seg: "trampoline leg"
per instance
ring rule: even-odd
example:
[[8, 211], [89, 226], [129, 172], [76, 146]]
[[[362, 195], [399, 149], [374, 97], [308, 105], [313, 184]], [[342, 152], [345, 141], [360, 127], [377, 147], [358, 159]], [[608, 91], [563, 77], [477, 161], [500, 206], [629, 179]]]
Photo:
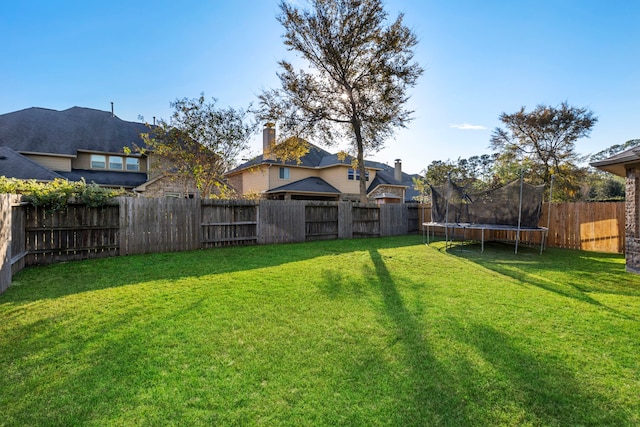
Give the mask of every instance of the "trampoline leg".
[[481, 253], [485, 252], [484, 251], [484, 240], [485, 232], [484, 234], [485, 229], [483, 227], [481, 230]]

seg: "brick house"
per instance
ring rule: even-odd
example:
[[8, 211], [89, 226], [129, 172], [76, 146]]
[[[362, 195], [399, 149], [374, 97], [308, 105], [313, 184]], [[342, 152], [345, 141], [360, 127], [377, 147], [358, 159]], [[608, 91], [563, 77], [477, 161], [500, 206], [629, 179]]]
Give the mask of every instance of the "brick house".
[[627, 271], [640, 274], [640, 147], [634, 147], [610, 157], [604, 160], [591, 163], [592, 166], [625, 178], [625, 251], [626, 267]]

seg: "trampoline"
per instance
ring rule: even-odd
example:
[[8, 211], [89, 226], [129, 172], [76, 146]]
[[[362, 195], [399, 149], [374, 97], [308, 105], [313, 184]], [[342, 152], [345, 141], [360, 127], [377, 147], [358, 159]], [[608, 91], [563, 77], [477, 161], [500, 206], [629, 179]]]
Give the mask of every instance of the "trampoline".
[[544, 189], [544, 185], [533, 185], [524, 183], [522, 177], [501, 187], [489, 190], [477, 191], [470, 191], [450, 181], [441, 186], [431, 186], [432, 196], [432, 202], [431, 221], [423, 223], [423, 231], [426, 243], [430, 243], [432, 234], [435, 238], [435, 229], [444, 228], [446, 247], [453, 243], [456, 233], [462, 232], [462, 241], [466, 240], [466, 230], [480, 230], [481, 236], [481, 249], [484, 253], [486, 231], [508, 231], [515, 232], [515, 238], [506, 240], [515, 241], [515, 252], [517, 254], [522, 232], [534, 233], [540, 233], [540, 254], [544, 249], [548, 234], [548, 227], [539, 227]]

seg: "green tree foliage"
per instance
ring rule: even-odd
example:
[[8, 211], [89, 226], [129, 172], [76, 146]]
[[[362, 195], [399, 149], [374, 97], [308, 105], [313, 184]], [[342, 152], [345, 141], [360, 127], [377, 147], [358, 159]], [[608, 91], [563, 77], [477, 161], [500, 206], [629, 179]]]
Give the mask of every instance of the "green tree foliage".
[[250, 136], [255, 131], [255, 124], [249, 122], [247, 110], [228, 108], [216, 108], [215, 102], [205, 102], [205, 98], [203, 94], [197, 99], [179, 99], [170, 104], [174, 111], [169, 121], [160, 120], [157, 126], [150, 127], [150, 132], [141, 135], [146, 146], [142, 151], [151, 151], [158, 160], [151, 166], [173, 177], [193, 180], [202, 197], [227, 197], [232, 193], [223, 180], [223, 174], [234, 166], [241, 153], [247, 149]]
[[[355, 163], [360, 171], [360, 176], [365, 176], [364, 157], [366, 153], [378, 151], [398, 127], [404, 127], [411, 119], [411, 112], [404, 107], [408, 97], [407, 90], [415, 85], [423, 70], [413, 59], [417, 38], [403, 23], [403, 14], [387, 26], [387, 15], [380, 0], [310, 0], [311, 9], [302, 10], [282, 0], [278, 21], [285, 27], [284, 42], [288, 49], [297, 53], [306, 61], [306, 67], [297, 71], [289, 61], [279, 61], [281, 89], [266, 91], [260, 95], [260, 119], [278, 122], [283, 140], [293, 136], [300, 139], [314, 137], [326, 145], [348, 140], [356, 158]], [[360, 199], [366, 202], [366, 180], [360, 180]]]
[[614, 155], [640, 145], [640, 139], [633, 139], [629, 140], [622, 144], [617, 144], [590, 156], [590, 162], [594, 162], [606, 159]]
[[493, 173], [496, 155], [483, 154], [479, 156], [472, 156], [468, 158], [459, 158], [454, 162], [450, 160], [444, 161], [437, 160], [432, 162], [422, 173], [423, 177], [413, 179], [413, 187], [421, 193], [421, 201], [428, 203], [430, 200], [430, 190], [429, 185], [442, 185], [450, 179], [459, 185], [478, 190], [490, 188], [496, 184]]
[[[588, 200], [607, 201], [624, 200], [625, 194], [625, 182], [624, 178], [593, 168], [591, 168], [586, 178], [583, 191], [584, 195]], [[622, 144], [616, 144], [590, 156], [588, 161], [594, 162], [606, 159], [617, 154], [635, 147], [640, 146], [640, 139], [631, 139]]]
[[70, 200], [75, 200], [91, 207], [100, 207], [105, 206], [111, 203], [113, 198], [124, 194], [124, 190], [113, 189], [101, 187], [94, 183], [88, 184], [84, 181], [72, 182], [61, 179], [55, 179], [54, 181], [45, 183], [32, 180], [22, 180], [0, 176], [0, 193], [19, 194], [25, 195], [23, 200], [37, 207], [41, 207], [48, 211], [57, 211], [65, 209]]
[[538, 105], [532, 112], [527, 112], [524, 107], [512, 114], [501, 113], [500, 119], [505, 128], [496, 128], [491, 138], [491, 148], [498, 151], [497, 170], [504, 181], [508, 181], [517, 170], [524, 167], [528, 180], [534, 183], [549, 183], [553, 174], [556, 178], [557, 193], [565, 199], [574, 199], [579, 196], [580, 178], [584, 176], [585, 171], [577, 166], [578, 156], [575, 150], [575, 141], [589, 135], [597, 119], [589, 109], [570, 106], [565, 102], [556, 107]]

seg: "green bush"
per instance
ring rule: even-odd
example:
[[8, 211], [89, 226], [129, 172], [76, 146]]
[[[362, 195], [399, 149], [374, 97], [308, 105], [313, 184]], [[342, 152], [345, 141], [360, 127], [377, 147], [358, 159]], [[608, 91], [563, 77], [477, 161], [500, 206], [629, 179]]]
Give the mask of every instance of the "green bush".
[[0, 193], [21, 194], [24, 196], [24, 200], [34, 206], [41, 207], [49, 211], [56, 211], [63, 210], [67, 205], [69, 201], [74, 199], [83, 203], [91, 207], [100, 207], [108, 205], [113, 198], [124, 194], [124, 190], [117, 190], [101, 187], [94, 183], [88, 184], [84, 181], [72, 182], [61, 179], [57, 179], [51, 182], [43, 183], [32, 180], [22, 180], [0, 176]]

